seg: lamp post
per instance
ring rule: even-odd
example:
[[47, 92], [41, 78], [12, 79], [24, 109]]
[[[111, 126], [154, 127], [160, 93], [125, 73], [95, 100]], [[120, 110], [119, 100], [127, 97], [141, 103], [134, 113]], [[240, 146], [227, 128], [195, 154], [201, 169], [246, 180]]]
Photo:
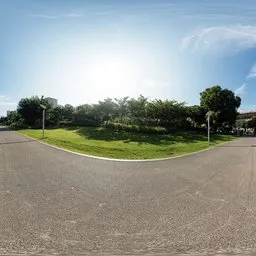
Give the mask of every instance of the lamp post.
[[209, 114], [207, 118], [208, 124], [208, 147], [210, 144], [210, 116]]
[[207, 116], [207, 120], [208, 126], [207, 124], [208, 128], [208, 146], [210, 146], [210, 116], [214, 113], [212, 111], [208, 111], [206, 115]]
[[42, 139], [44, 139], [44, 135], [45, 125], [45, 111], [47, 107], [45, 105], [41, 104], [39, 105], [41, 106], [43, 110], [42, 121]]

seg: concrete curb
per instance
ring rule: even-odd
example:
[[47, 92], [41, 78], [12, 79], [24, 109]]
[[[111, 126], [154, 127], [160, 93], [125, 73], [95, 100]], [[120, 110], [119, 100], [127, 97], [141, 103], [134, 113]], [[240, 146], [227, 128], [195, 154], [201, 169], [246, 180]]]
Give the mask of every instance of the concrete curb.
[[76, 152], [66, 149], [56, 146], [50, 144], [33, 138], [27, 135], [17, 132], [19, 134], [23, 136], [50, 147], [70, 153], [77, 155], [94, 159], [110, 161], [123, 162], [148, 162], [163, 161], [181, 158], [183, 157], [187, 157], [193, 155], [205, 152], [216, 148], [224, 144], [226, 144], [235, 140], [237, 140], [236, 139], [229, 141], [224, 142], [219, 144], [215, 146], [212, 146], [208, 148], [198, 151], [182, 155], [164, 158], [148, 159], [121, 159], [102, 157], [84, 154], [82, 153]]

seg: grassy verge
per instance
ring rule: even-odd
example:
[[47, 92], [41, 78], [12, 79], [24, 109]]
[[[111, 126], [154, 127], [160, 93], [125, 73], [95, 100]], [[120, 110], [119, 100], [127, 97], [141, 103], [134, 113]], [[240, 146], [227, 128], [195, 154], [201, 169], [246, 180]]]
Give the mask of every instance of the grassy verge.
[[[154, 135], [130, 133], [122, 131], [117, 132], [106, 128], [83, 127], [83, 128], [51, 129], [45, 131], [45, 138], [44, 142], [73, 151], [91, 155], [123, 159], [144, 159], [161, 158], [186, 154], [204, 149], [208, 147], [207, 138], [207, 134], [199, 134], [192, 132], [181, 132], [173, 134], [163, 135]], [[232, 140], [235, 136], [225, 135], [212, 135], [211, 147], [223, 142]], [[28, 129], [24, 130], [19, 130], [20, 133], [27, 135], [36, 139], [41, 139], [41, 130], [33, 130]]]

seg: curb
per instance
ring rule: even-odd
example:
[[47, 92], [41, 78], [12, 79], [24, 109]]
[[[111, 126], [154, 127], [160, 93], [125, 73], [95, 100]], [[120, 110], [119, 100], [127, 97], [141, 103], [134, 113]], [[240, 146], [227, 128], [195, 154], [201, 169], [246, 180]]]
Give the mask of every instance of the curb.
[[56, 149], [66, 152], [81, 156], [94, 159], [109, 161], [122, 162], [148, 162], [163, 161], [181, 158], [183, 157], [187, 157], [193, 155], [205, 152], [216, 148], [224, 144], [226, 144], [235, 140], [238, 140], [236, 139], [232, 140], [221, 143], [215, 146], [212, 146], [208, 148], [198, 151], [182, 155], [175, 156], [171, 157], [164, 158], [146, 159], [122, 159], [112, 158], [102, 157], [90, 155], [85, 154], [73, 151], [56, 146], [50, 144], [31, 137], [27, 135], [25, 135], [16, 131], [15, 132], [23, 136], [50, 147]]

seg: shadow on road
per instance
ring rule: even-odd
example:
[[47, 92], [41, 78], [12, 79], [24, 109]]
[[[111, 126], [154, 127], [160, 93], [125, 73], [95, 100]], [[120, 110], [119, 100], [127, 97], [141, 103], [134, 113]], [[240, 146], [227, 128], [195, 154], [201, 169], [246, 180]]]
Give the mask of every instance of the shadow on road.
[[10, 131], [10, 129], [8, 127], [4, 126], [0, 126], [0, 132], [3, 131]]
[[33, 142], [37, 140], [23, 140], [25, 141], [21, 141], [7, 142], [0, 142], [0, 145], [11, 144], [15, 144], [24, 143]]
[[[28, 140], [16, 141], [9, 141], [1, 142], [0, 140], [0, 145], [16, 144], [23, 143], [33, 142], [37, 140], [31, 139], [26, 139]], [[4, 126], [0, 126], [0, 132], [3, 131], [11, 131], [8, 127]]]

